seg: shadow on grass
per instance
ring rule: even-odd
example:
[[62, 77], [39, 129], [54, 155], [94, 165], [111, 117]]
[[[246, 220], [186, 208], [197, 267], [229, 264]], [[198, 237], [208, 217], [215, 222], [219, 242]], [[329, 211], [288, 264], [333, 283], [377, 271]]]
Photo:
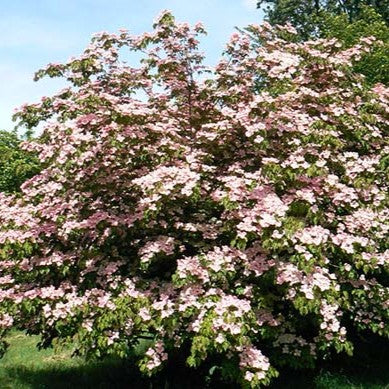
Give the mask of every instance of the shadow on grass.
[[7, 366], [6, 371], [0, 379], [6, 383], [1, 382], [1, 389], [27, 388], [36, 389], [63, 389], [67, 388], [76, 389], [90, 389], [116, 388], [120, 389], [129, 388], [149, 389], [154, 388], [139, 375], [134, 368], [127, 368], [124, 364], [119, 361], [107, 361], [103, 362], [94, 362], [82, 364], [74, 366], [60, 366], [62, 365], [39, 367], [24, 365]]
[[[7, 367], [6, 374], [0, 378], [0, 389], [61, 389], [203, 389], [207, 387], [203, 376], [194, 370], [178, 371], [174, 374], [172, 367], [167, 374], [161, 374], [149, 379], [140, 374], [136, 365], [128, 366], [122, 361], [111, 360], [103, 362], [91, 362], [76, 366], [52, 366], [41, 368], [20, 365], [18, 366]], [[211, 386], [214, 389], [235, 389], [237, 386], [229, 386], [224, 383], [216, 383]]]
[[355, 341], [354, 356], [350, 357], [344, 354], [339, 354], [333, 355], [331, 359], [314, 370], [294, 370], [286, 369], [280, 372], [280, 377], [273, 382], [269, 389], [346, 389], [389, 389], [389, 341], [369, 333], [364, 340], [360, 338]]
[[[80, 360], [72, 365], [51, 362], [43, 366], [19, 362], [11, 365], [7, 364], [0, 377], [0, 389], [9, 389], [116, 389], [203, 389], [207, 387], [214, 389], [236, 389], [240, 386], [213, 382], [208, 387], [205, 383], [203, 372], [186, 369], [176, 364], [171, 365], [166, 372], [151, 379], [143, 378], [132, 361], [111, 360], [98, 362], [84, 362]], [[378, 338], [372, 337], [356, 346], [355, 356], [351, 358], [341, 355], [334, 356], [329, 362], [314, 370], [299, 371], [287, 370], [281, 371], [281, 377], [274, 381], [269, 389], [389, 389], [389, 342], [384, 342]]]

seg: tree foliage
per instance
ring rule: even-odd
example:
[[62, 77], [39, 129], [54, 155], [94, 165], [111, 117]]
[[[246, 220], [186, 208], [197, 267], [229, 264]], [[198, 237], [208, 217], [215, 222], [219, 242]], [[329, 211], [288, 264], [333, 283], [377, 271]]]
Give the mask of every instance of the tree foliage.
[[389, 26], [383, 20], [379, 14], [370, 7], [363, 7], [359, 18], [353, 22], [349, 23], [345, 14], [342, 14], [337, 16], [329, 14], [322, 18], [321, 23], [321, 36], [327, 38], [335, 38], [339, 40], [345, 48], [349, 48], [357, 44], [360, 38], [365, 37], [374, 37], [376, 41], [373, 44], [370, 51], [362, 55], [360, 60], [354, 64], [354, 71], [363, 74], [368, 82], [372, 84], [380, 82], [389, 85]]
[[273, 5], [267, 8], [267, 18], [273, 24], [280, 24], [291, 23], [299, 32], [300, 39], [306, 40], [317, 37], [328, 38], [337, 38], [344, 48], [349, 48], [357, 44], [361, 37], [374, 37], [376, 41], [369, 52], [362, 54], [362, 59], [355, 64], [354, 71], [363, 74], [370, 84], [380, 82], [387, 85], [389, 72], [389, 34], [388, 17], [389, 3], [385, 1], [381, 2], [373, 1], [353, 1], [347, 2], [329, 1], [325, 2], [283, 0], [279, 1], [267, 1], [258, 3], [258, 7], [266, 3]]
[[33, 155], [21, 149], [20, 145], [21, 140], [15, 132], [0, 131], [0, 192], [12, 193], [20, 190], [20, 185], [29, 178], [30, 178], [39, 171], [39, 166], [38, 159]]
[[317, 25], [318, 19], [324, 13], [329, 13], [333, 15], [345, 15], [349, 23], [353, 23], [357, 20], [361, 19], [364, 6], [371, 6], [382, 17], [385, 23], [389, 23], [389, 0], [259, 0], [257, 3], [258, 8], [263, 6], [268, 20], [273, 24], [282, 24], [291, 23], [299, 32], [303, 38], [307, 38], [318, 32]]
[[[32, 126], [45, 122], [43, 137], [24, 146], [38, 153], [46, 168], [23, 185], [21, 197], [0, 195], [0, 327], [4, 333], [12, 324], [43, 335], [42, 346], [57, 340], [74, 342], [77, 352], [94, 358], [114, 355], [127, 359], [145, 336], [151, 342], [138, 360], [144, 374], [152, 374], [166, 366], [175, 355], [180, 355], [192, 369], [205, 366], [249, 388], [269, 382], [279, 366], [310, 366], [333, 351], [352, 353], [351, 331], [371, 331], [385, 337], [389, 336], [388, 287], [388, 194], [387, 185], [388, 143], [388, 90], [384, 86], [366, 87], [350, 66], [372, 42], [363, 38], [358, 46], [343, 50], [335, 39], [296, 43], [292, 26], [274, 28], [266, 23], [232, 35], [224, 56], [213, 70], [204, 66], [196, 37], [204, 31], [200, 23], [193, 28], [178, 22], [167, 11], [157, 19], [153, 32], [131, 37], [125, 30], [117, 34], [102, 33], [95, 36], [83, 55], [64, 64], [51, 64], [36, 76], [66, 76], [71, 86], [35, 105], [24, 106], [17, 115], [21, 123]], [[139, 67], [133, 68], [119, 58], [125, 48], [144, 54]]]

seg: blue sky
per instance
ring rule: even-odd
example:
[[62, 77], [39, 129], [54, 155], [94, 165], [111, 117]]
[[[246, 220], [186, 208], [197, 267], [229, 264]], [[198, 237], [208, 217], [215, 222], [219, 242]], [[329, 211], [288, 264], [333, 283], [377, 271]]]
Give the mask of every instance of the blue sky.
[[62, 81], [50, 79], [33, 82], [33, 73], [50, 62], [62, 62], [81, 53], [93, 33], [103, 30], [113, 32], [125, 27], [133, 33], [140, 33], [150, 30], [154, 18], [164, 9], [171, 10], [178, 20], [193, 23], [202, 20], [209, 34], [202, 40], [202, 47], [207, 56], [207, 64], [214, 64], [219, 56], [229, 36], [236, 26], [242, 27], [251, 23], [259, 23], [264, 15], [255, 7], [256, 0], [7, 0], [0, 2], [1, 19], [0, 24], [0, 129], [11, 130], [14, 126], [11, 117], [14, 109], [25, 103], [39, 101], [42, 96], [49, 96], [65, 85]]

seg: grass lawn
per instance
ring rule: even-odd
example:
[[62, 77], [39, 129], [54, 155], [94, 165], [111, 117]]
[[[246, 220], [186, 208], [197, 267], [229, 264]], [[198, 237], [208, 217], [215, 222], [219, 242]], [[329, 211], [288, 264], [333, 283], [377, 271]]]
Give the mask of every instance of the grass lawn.
[[[143, 379], [137, 374], [136, 366], [127, 366], [122, 362], [113, 360], [102, 362], [86, 362], [79, 358], [70, 358], [70, 350], [57, 353], [50, 349], [39, 351], [35, 348], [39, 338], [35, 336], [27, 336], [20, 332], [13, 331], [9, 336], [10, 349], [0, 362], [0, 389], [59, 389], [63, 388], [82, 389], [116, 388], [151, 389], [169, 389], [202, 388], [198, 386], [189, 385], [192, 380], [182, 377], [176, 382], [168, 384], [161, 378], [149, 381]], [[297, 372], [284, 372], [281, 378], [274, 383], [270, 388], [310, 389], [389, 389], [389, 351], [387, 347], [381, 347], [377, 353], [375, 349], [373, 360], [369, 350], [361, 350], [357, 358], [337, 363], [317, 371]], [[215, 389], [215, 385], [209, 387]], [[224, 389], [226, 385], [219, 387]]]
[[7, 339], [10, 346], [5, 356], [0, 361], [0, 389], [56, 389], [69, 388], [75, 389], [94, 388], [149, 388], [139, 377], [135, 377], [130, 371], [136, 369], [126, 368], [120, 361], [86, 362], [81, 358], [71, 358], [71, 351], [67, 350], [55, 353], [52, 349], [38, 350], [36, 345], [39, 340], [39, 336], [26, 336], [23, 332], [12, 331]]

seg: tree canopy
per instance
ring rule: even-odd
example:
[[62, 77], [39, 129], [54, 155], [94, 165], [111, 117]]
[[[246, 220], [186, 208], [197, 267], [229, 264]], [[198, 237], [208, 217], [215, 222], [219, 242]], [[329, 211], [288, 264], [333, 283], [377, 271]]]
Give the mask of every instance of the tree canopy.
[[[271, 381], [281, 366], [308, 367], [336, 352], [353, 353], [353, 333], [367, 331], [389, 337], [388, 184], [388, 130], [389, 90], [382, 85], [369, 86], [353, 71], [352, 65], [374, 42], [366, 37], [347, 50], [335, 39], [298, 42], [293, 26], [254, 25], [232, 35], [224, 55], [212, 70], [204, 65], [197, 38], [205, 31], [201, 24], [176, 23], [172, 15], [165, 11], [155, 22], [153, 31], [135, 37], [126, 32], [97, 34], [82, 55], [63, 64], [50, 64], [36, 76], [64, 76], [70, 83], [69, 87], [37, 104], [25, 105], [16, 116], [30, 128], [43, 122], [43, 136], [22, 146], [37, 153], [45, 168], [22, 185], [20, 196], [0, 194], [0, 336], [14, 325], [42, 335], [43, 347], [56, 342], [71, 342], [79, 354], [99, 358], [109, 355], [132, 359], [140, 342], [146, 338], [148, 346], [136, 354], [141, 371], [150, 375], [178, 362], [203, 372], [215, 371], [243, 387], [256, 388]], [[125, 48], [143, 55], [138, 67], [132, 67], [120, 58]]]
[[303, 38], [307, 38], [318, 32], [317, 19], [324, 13], [329, 13], [334, 15], [338, 15], [342, 14], [346, 15], [347, 21], [352, 23], [361, 18], [364, 6], [370, 6], [381, 16], [387, 25], [389, 22], [389, 0], [259, 0], [257, 3], [258, 8], [264, 7], [267, 19], [273, 24], [282, 24], [291, 23], [299, 32]]
[[373, 36], [376, 41], [368, 53], [362, 53], [362, 59], [355, 64], [355, 72], [363, 74], [371, 85], [379, 81], [387, 85], [389, 80], [389, 27], [388, 23], [389, 1], [314, 1], [277, 0], [273, 1], [258, 1], [258, 7], [266, 5], [265, 11], [267, 20], [272, 24], [281, 24], [289, 23], [297, 29], [301, 40], [307, 40], [317, 38], [337, 38], [344, 48], [349, 48], [357, 44], [360, 38]]
[[325, 38], [335, 38], [339, 40], [345, 48], [349, 48], [357, 44], [360, 39], [364, 37], [373, 37], [375, 40], [369, 52], [362, 55], [360, 60], [354, 64], [354, 71], [362, 74], [366, 77], [366, 81], [371, 84], [380, 82], [389, 85], [389, 26], [385, 23], [380, 15], [372, 7], [363, 7], [358, 19], [351, 23], [347, 21], [347, 16], [344, 14], [336, 15], [328, 14], [321, 19], [321, 36]]
[[0, 131], [0, 192], [4, 192], [11, 193], [19, 191], [21, 184], [29, 178], [30, 178], [39, 171], [39, 163], [37, 157], [23, 150], [20, 146], [21, 140], [15, 132]]

